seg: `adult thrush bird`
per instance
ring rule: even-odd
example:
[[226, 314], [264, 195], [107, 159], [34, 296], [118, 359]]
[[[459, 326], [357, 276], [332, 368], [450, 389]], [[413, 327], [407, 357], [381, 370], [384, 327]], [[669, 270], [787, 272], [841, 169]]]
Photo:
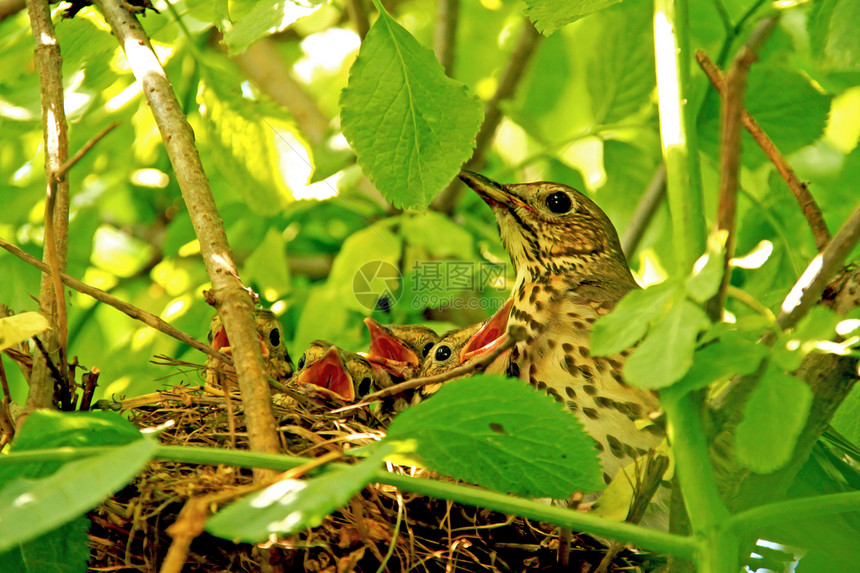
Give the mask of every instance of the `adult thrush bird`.
[[[260, 308], [253, 311], [256, 329], [262, 354], [265, 362], [267, 375], [277, 380], [286, 380], [294, 372], [293, 364], [284, 342], [281, 326], [276, 316], [271, 311]], [[232, 356], [232, 350], [219, 313], [216, 313], [210, 321], [208, 337], [209, 342], [212, 347]], [[207, 371], [207, 382], [216, 386], [221, 386], [218, 379], [221, 374], [235, 373], [232, 367], [225, 365], [218, 360], [210, 357], [206, 361]]]
[[631, 274], [614, 228], [606, 214], [588, 197], [566, 185], [548, 182], [502, 185], [476, 173], [461, 171], [460, 178], [480, 195], [494, 212], [502, 240], [517, 272], [509, 324], [526, 328], [527, 339], [518, 343], [511, 354], [508, 370], [561, 402], [581, 420], [586, 430], [597, 442], [607, 483], [622, 468], [660, 443], [663, 438], [662, 431], [649, 423], [648, 414], [661, 408], [655, 393], [626, 385], [620, 373], [626, 354], [609, 357], [592, 357], [589, 351], [592, 325], [601, 316], [609, 312], [626, 293], [638, 287]]
[[298, 369], [290, 381], [307, 385], [319, 393], [336, 399], [342, 402], [352, 402], [358, 397], [368, 394], [378, 387], [377, 376], [371, 363], [360, 355], [346, 351], [326, 341], [318, 340], [312, 342], [297, 363]]

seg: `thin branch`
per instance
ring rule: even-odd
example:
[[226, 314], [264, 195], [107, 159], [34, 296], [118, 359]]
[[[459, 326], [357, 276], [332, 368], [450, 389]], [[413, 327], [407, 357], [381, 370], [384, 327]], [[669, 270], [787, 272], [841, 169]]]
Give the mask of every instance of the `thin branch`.
[[73, 157], [61, 165], [53, 175], [56, 180], [61, 180], [72, 167], [76, 164], [102, 139], [111, 131], [122, 123], [117, 121], [112, 123], [103, 129], [80, 148]]
[[288, 111], [312, 147], [322, 144], [329, 129], [329, 119], [321, 112], [314, 99], [310, 97], [298, 81], [294, 80], [292, 69], [285, 64], [278, 51], [275, 42], [269, 39], [261, 39], [253, 44], [248, 50], [232, 57], [243, 73], [247, 77], [265, 94]]
[[665, 164], [661, 163], [638, 203], [632, 218], [625, 230], [621, 240], [623, 252], [629, 260], [635, 252], [658, 207], [665, 197], [666, 187], [666, 171]]
[[[45, 341], [49, 352], [62, 372], [65, 381], [67, 372], [66, 359], [67, 321], [64, 295], [60, 274], [66, 267], [68, 234], [69, 198], [69, 184], [65, 176], [58, 179], [52, 176], [68, 158], [68, 137], [64, 106], [61, 53], [52, 22], [48, 0], [32, 0], [27, 4], [35, 46], [34, 55], [39, 76], [45, 152], [46, 190], [45, 217], [44, 258], [51, 270], [42, 277], [39, 297], [40, 311], [51, 319], [55, 330], [45, 335]], [[25, 409], [27, 413], [37, 408], [47, 408], [52, 405], [53, 385], [47, 363], [42, 354], [36, 352]]]
[[[280, 451], [264, 367], [251, 310], [253, 306], [250, 296], [239, 279], [226, 236], [205, 172], [194, 143], [194, 136], [165, 72], [136, 16], [130, 12], [120, 0], [95, 0], [97, 5], [124, 51], [131, 70], [138, 81], [161, 134], [201, 248], [201, 253], [215, 293], [222, 319], [233, 348], [233, 358], [242, 395], [251, 450], [272, 453]], [[258, 480], [267, 478], [271, 473], [258, 471], [255, 475]]]
[[2, 0], [0, 3], [0, 23], [13, 16], [25, 9], [25, 0]]
[[[476, 145], [471, 158], [463, 167], [473, 170], [479, 170], [485, 165], [485, 155], [489, 148], [502, 118], [501, 103], [514, 95], [517, 88], [526, 74], [526, 68], [542, 37], [530, 21], [524, 19], [523, 28], [519, 40], [510, 57], [509, 62], [493, 98], [487, 103], [484, 120], [476, 136]], [[453, 182], [433, 201], [432, 208], [440, 212], [451, 213], [465, 187], [456, 177]]]
[[[812, 232], [817, 249], [821, 251], [831, 238], [821, 210], [810, 193], [806, 184], [802, 182], [771, 140], [748, 111], [744, 110], [741, 115], [744, 126], [762, 150], [773, 163], [793, 193], [805, 217]], [[695, 57], [703, 70], [719, 93], [723, 93], [725, 89], [725, 79], [719, 68], [707, 55], [703, 50], [698, 50]]]
[[370, 28], [367, 7], [364, 0], [349, 0], [348, 5], [348, 11], [351, 19], [356, 27], [356, 31], [362, 41], [363, 41]]
[[779, 18], [775, 16], [761, 21], [745, 43], [738, 50], [729, 71], [724, 90], [720, 92], [722, 97], [721, 170], [716, 230], [727, 232], [721, 285], [716, 294], [706, 303], [705, 307], [713, 323], [721, 320], [730, 278], [729, 262], [734, 255], [736, 210], [742, 151], [742, 119], [748, 72], [753, 63], [758, 60], [758, 52], [777, 24]]
[[525, 340], [526, 336], [525, 330], [521, 327], [511, 327], [511, 329], [491, 352], [471, 360], [460, 366], [438, 374], [426, 377], [416, 378], [388, 387], [364, 397], [361, 402], [333, 410], [334, 414], [366, 406], [370, 403], [395, 394], [433, 384], [438, 384], [456, 378], [482, 371], [506, 351], [515, 345], [518, 341]]
[[853, 251], [860, 239], [860, 204], [858, 204], [823, 251], [815, 256], [783, 302], [776, 320], [780, 328], [785, 329], [793, 327], [819, 301], [824, 290], [835, 274], [843, 265], [847, 256]]
[[453, 73], [456, 53], [456, 34], [458, 26], [460, 6], [460, 0], [436, 0], [436, 22], [434, 38], [434, 51], [447, 76], [453, 77]]
[[[208, 355], [218, 359], [228, 364], [232, 364], [232, 359], [223, 353], [193, 338], [169, 324], [160, 318], [88, 284], [66, 274], [60, 273], [63, 283], [75, 290], [113, 307], [131, 317]], [[18, 247], [0, 239], [0, 247], [6, 250], [22, 260], [44, 272], [48, 272], [48, 266], [44, 263], [26, 253]]]

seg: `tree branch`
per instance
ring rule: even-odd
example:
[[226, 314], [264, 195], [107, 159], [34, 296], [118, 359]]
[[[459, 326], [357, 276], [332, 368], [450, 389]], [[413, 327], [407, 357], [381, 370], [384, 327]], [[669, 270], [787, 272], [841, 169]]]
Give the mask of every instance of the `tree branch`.
[[[120, 0], [96, 0], [96, 4], [125, 52], [130, 68], [140, 84], [163, 140], [201, 247], [201, 251], [233, 350], [233, 358], [242, 395], [251, 450], [273, 453], [280, 451], [264, 368], [251, 311], [254, 303], [239, 279], [219, 214], [203, 167], [194, 144], [194, 135], [160, 63], [135, 15], [129, 12]], [[258, 480], [270, 477], [270, 472], [259, 471], [255, 475]]]
[[[807, 221], [813, 236], [817, 248], [820, 252], [829, 241], [831, 236], [823, 217], [822, 213], [805, 183], [801, 181], [775, 145], [747, 110], [742, 110], [742, 117], [743, 125], [763, 151], [775, 166], [793, 193]], [[696, 55], [697, 61], [716, 89], [722, 94], [725, 90], [725, 78], [717, 65], [711, 61], [703, 50], [697, 50]]]
[[58, 180], [62, 179], [72, 167], [76, 164], [103, 138], [111, 131], [120, 125], [120, 122], [113, 122], [98, 133], [87, 142], [77, 151], [73, 157], [61, 165], [53, 175]]
[[460, 0], [436, 0], [436, 22], [434, 38], [434, 51], [445, 72], [449, 77], [453, 77], [453, 73], [456, 56], [456, 34], [458, 26], [460, 5]]
[[[519, 40], [510, 57], [509, 63], [504, 73], [494, 96], [486, 105], [484, 120], [476, 136], [476, 144], [472, 157], [465, 163], [464, 168], [475, 170], [479, 170], [485, 165], [485, 155], [494, 137], [502, 118], [501, 103], [513, 96], [520, 82], [525, 75], [526, 68], [532, 57], [542, 37], [530, 21], [525, 20]], [[431, 207], [435, 210], [447, 213], [451, 213], [464, 188], [459, 179], [455, 179], [433, 202]]]
[[[232, 358], [195, 339], [156, 316], [116, 297], [104, 291], [87, 284], [65, 273], [61, 273], [62, 282], [71, 288], [115, 308], [133, 319], [138, 320], [155, 329], [210, 356], [232, 365]], [[29, 264], [45, 272], [49, 271], [48, 266], [44, 263], [26, 253], [18, 247], [0, 239], [0, 247]]]
[[621, 239], [622, 249], [629, 261], [638, 247], [641, 240], [658, 207], [665, 197], [666, 187], [666, 171], [665, 164], [661, 163], [638, 203], [636, 209], [630, 222], [627, 226]]
[[[66, 178], [53, 176], [68, 159], [68, 137], [64, 106], [61, 53], [52, 22], [48, 0], [32, 0], [27, 4], [35, 46], [35, 58], [39, 77], [45, 152], [45, 167], [47, 183], [45, 209], [44, 259], [50, 267], [50, 271], [42, 276], [39, 300], [40, 311], [51, 320], [55, 330], [44, 335], [45, 348], [63, 375], [60, 384], [65, 383], [67, 376], [66, 354], [67, 324], [65, 301], [60, 274], [66, 267], [68, 232], [69, 200], [69, 184]], [[25, 410], [26, 414], [35, 409], [51, 407], [53, 400], [53, 380], [44, 354], [36, 352], [34, 356], [34, 364]]]
[[751, 66], [758, 58], [758, 52], [775, 27], [779, 17], [774, 16], [761, 21], [752, 33], [745, 44], [740, 47], [733, 60], [724, 90], [720, 92], [722, 97], [721, 170], [716, 230], [727, 232], [721, 284], [716, 294], [704, 306], [713, 323], [721, 320], [726, 298], [726, 292], [731, 274], [729, 264], [735, 249], [735, 228], [737, 197], [742, 151], [742, 118], [748, 73]]

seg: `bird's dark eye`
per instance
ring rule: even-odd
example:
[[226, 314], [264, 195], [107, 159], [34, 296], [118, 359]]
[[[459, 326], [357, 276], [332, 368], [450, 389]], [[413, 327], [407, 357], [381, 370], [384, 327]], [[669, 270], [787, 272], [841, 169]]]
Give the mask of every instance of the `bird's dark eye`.
[[452, 354], [452, 351], [450, 347], [446, 345], [443, 345], [438, 347], [435, 353], [435, 359], [438, 361], [444, 361], [450, 358]]
[[371, 377], [364, 377], [359, 384], [358, 391], [358, 396], [362, 396], [366, 395], [370, 393], [371, 385]]
[[430, 342], [426, 344], [422, 350], [422, 358], [426, 358], [426, 357], [434, 345], [434, 343]]
[[298, 361], [298, 369], [302, 369], [305, 365], [306, 359], [305, 355], [303, 354]]
[[552, 212], [556, 214], [563, 214], [569, 212], [572, 206], [572, 202], [570, 197], [566, 192], [558, 191], [548, 196], [546, 200], [546, 207]]
[[280, 345], [281, 339], [279, 329], [275, 328], [270, 331], [269, 336], [269, 340], [272, 346], [276, 347]]

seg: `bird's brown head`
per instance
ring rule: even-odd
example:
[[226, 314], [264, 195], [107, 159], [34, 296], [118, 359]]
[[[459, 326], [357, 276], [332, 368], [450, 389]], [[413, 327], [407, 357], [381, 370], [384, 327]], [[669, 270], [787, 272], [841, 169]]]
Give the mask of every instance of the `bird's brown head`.
[[519, 275], [525, 272], [529, 280], [535, 280], [542, 276], [558, 274], [572, 274], [583, 280], [613, 280], [628, 284], [620, 285], [630, 287], [635, 285], [620, 245], [616, 230], [607, 216], [593, 201], [577, 190], [559, 183], [539, 182], [520, 184], [500, 184], [474, 172], [463, 170], [458, 177], [477, 192], [492, 209], [496, 217], [502, 240]]
[[343, 350], [326, 341], [317, 340], [312, 342], [299, 361], [295, 379], [300, 383], [310, 385], [319, 393], [335, 398], [343, 402], [349, 402], [372, 391], [375, 385], [372, 365], [361, 356]]
[[393, 376], [406, 379], [412, 377], [420, 367], [422, 361], [439, 338], [437, 334], [429, 328], [417, 325], [395, 325], [383, 326], [368, 316], [364, 321], [368, 329], [371, 339], [369, 351], [363, 356], [372, 363], [380, 366]]

